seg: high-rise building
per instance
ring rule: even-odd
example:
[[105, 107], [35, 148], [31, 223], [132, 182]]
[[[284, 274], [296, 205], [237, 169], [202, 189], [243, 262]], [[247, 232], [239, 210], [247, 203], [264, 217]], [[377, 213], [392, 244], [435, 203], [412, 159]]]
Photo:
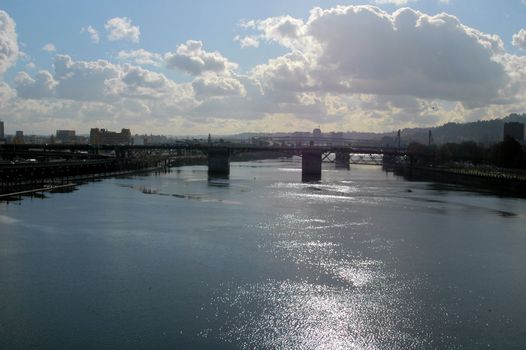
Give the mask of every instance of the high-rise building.
[[524, 141], [524, 125], [523, 123], [515, 122], [506, 122], [508, 123], [504, 123], [503, 136], [505, 140], [506, 137], [510, 137], [520, 142]]
[[3, 140], [5, 136], [4, 133], [4, 122], [2, 121], [0, 121], [0, 140]]
[[313, 133], [312, 133], [314, 138], [320, 138], [322, 137], [322, 133], [320, 128], [315, 128], [314, 130], [313, 128]]
[[131, 141], [131, 134], [130, 129], [122, 129], [120, 133], [106, 130], [107, 129], [92, 128], [90, 132], [90, 144], [95, 145], [129, 145]]
[[16, 131], [14, 139], [13, 138], [13, 143], [21, 144], [24, 143], [24, 136], [23, 131]]
[[76, 142], [76, 134], [75, 130], [57, 130], [56, 133], [56, 141], [63, 144], [72, 144]]

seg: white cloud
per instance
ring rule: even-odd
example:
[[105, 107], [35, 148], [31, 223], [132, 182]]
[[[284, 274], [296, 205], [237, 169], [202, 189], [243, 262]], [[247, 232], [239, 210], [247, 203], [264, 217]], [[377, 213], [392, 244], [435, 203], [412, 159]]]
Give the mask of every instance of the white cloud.
[[192, 75], [197, 76], [209, 72], [219, 74], [228, 74], [233, 70], [237, 68], [237, 64], [231, 62], [217, 51], [211, 52], [203, 50], [203, 45], [202, 41], [188, 40], [187, 42], [178, 46], [175, 53], [168, 52], [165, 56], [166, 67], [173, 69], [179, 69]]
[[128, 40], [136, 43], [139, 42], [140, 32], [139, 26], [134, 26], [129, 18], [125, 17], [116, 17], [111, 19], [106, 22], [105, 27], [108, 33], [107, 36], [110, 41], [123, 40]]
[[0, 107], [4, 107], [11, 101], [15, 98], [16, 94], [15, 92], [7, 83], [0, 81]]
[[[508, 54], [499, 36], [485, 34], [460, 22], [456, 17], [444, 13], [431, 16], [407, 8], [390, 13], [372, 6], [341, 6], [325, 10], [314, 8], [307, 19], [283, 16], [245, 22], [242, 26], [247, 33], [233, 38], [242, 45], [246, 37], [262, 45], [269, 42], [280, 44], [285, 53], [254, 67], [243, 75], [237, 71], [237, 65], [217, 51], [207, 51], [202, 41], [190, 40], [178, 46], [176, 50], [163, 55], [145, 50], [119, 51], [115, 56], [117, 64], [106, 60], [83, 61], [64, 55], [56, 55], [52, 70], [31, 74], [20, 72], [14, 80], [14, 89], [0, 81], [0, 119], [15, 118], [23, 129], [28, 124], [34, 131], [56, 121], [83, 132], [96, 125], [118, 129], [124, 126], [131, 127], [133, 132], [204, 133], [215, 127], [218, 132], [234, 132], [252, 130], [268, 131], [306, 129], [321, 125], [324, 130], [360, 130], [381, 131], [406, 127], [429, 126], [448, 121], [462, 121], [485, 117], [499, 117], [513, 111], [526, 110], [526, 57]], [[192, 75], [190, 83], [178, 83], [159, 72], [163, 63], [168, 68], [181, 70]]]
[[243, 96], [247, 94], [243, 85], [240, 81], [234, 78], [226, 76], [207, 76], [205, 77], [199, 77], [192, 82], [192, 86], [195, 92], [197, 98], [201, 99], [205, 98], [223, 96]]
[[4, 11], [0, 10], [0, 76], [10, 67], [15, 63], [19, 55], [19, 50], [17, 40], [16, 25], [13, 19]]
[[117, 55], [117, 59], [124, 61], [128, 61], [140, 65], [146, 65], [159, 66], [162, 62], [162, 56], [159, 54], [150, 52], [146, 50], [142, 49], [130, 51], [119, 51]]
[[519, 48], [523, 50], [526, 50], [526, 31], [525, 29], [521, 29], [520, 31], [514, 34], [512, 39], [512, 43], [514, 46]]
[[[375, 0], [373, 1], [377, 4], [389, 4], [397, 6], [403, 6], [408, 4], [410, 2], [415, 1], [417, 0]], [[442, 1], [444, 0], [439, 0]]]
[[312, 67], [308, 57], [300, 51], [296, 51], [268, 61], [268, 63], [256, 66], [252, 71], [252, 75], [259, 83], [265, 96], [271, 100], [277, 102], [288, 102], [299, 101], [299, 97], [298, 93], [310, 91], [314, 90], [316, 84], [312, 79], [309, 74]]
[[114, 64], [104, 60], [90, 61], [77, 61], [66, 55], [57, 55], [54, 60], [54, 72], [41, 71], [33, 76], [21, 71], [15, 79], [16, 93], [6, 84], [0, 82], [0, 119], [15, 118], [20, 128], [30, 127], [34, 130], [45, 133], [50, 124], [56, 122], [69, 127], [87, 132], [90, 126], [121, 127], [126, 126], [138, 131], [146, 124], [150, 125], [147, 131], [166, 131], [170, 119], [177, 115], [186, 114], [197, 105], [191, 83], [177, 84], [162, 74], [127, 64], [122, 65]]
[[257, 48], [258, 46], [259, 48], [259, 41], [257, 37], [253, 36], [249, 36], [241, 37], [238, 35], [234, 37], [234, 41], [239, 42], [242, 48], [253, 47]]
[[314, 49], [316, 45], [307, 34], [305, 31], [307, 28], [303, 20], [288, 16], [282, 16], [278, 17], [273, 17], [262, 20], [254, 21], [250, 21], [242, 24], [243, 27], [257, 29], [261, 34], [262, 39], [276, 42], [285, 47], [295, 49], [300, 47], [304, 49], [304, 50], [308, 48]]
[[90, 40], [94, 43], [99, 43], [100, 41], [100, 37], [98, 31], [90, 25], [86, 26], [88, 27], [82, 27], [81, 30], [81, 34], [85, 33], [89, 34], [90, 38]]
[[54, 59], [54, 79], [59, 83], [57, 86], [57, 96], [68, 99], [79, 100], [107, 100], [106, 87], [106, 81], [113, 78], [117, 78], [120, 73], [119, 67], [105, 60], [89, 61], [74, 61], [70, 56], [64, 55], [57, 55]]
[[177, 101], [193, 98], [193, 91], [189, 84], [177, 84], [162, 74], [127, 64], [122, 65], [114, 64], [104, 60], [90, 61], [76, 61], [66, 55], [57, 55], [54, 59], [54, 72], [42, 71], [32, 77], [25, 72], [19, 72], [15, 80], [15, 84], [19, 97], [30, 99], [39, 99], [53, 97], [58, 99], [107, 103], [115, 103], [124, 99], [137, 99], [152, 100], [165, 98], [169, 100]]
[[20, 72], [16, 75], [15, 80], [15, 85], [18, 96], [23, 98], [36, 99], [46, 98], [54, 96], [57, 83], [53, 78], [51, 74], [47, 71], [41, 71], [36, 74], [34, 78], [30, 76], [25, 72]]
[[[363, 93], [385, 95], [408, 95], [421, 98], [432, 98], [463, 102], [471, 105], [496, 103], [502, 100], [501, 93], [508, 83], [508, 77], [503, 66], [494, 59], [504, 52], [502, 41], [498, 37], [485, 34], [464, 25], [456, 17], [442, 13], [433, 17], [407, 8], [390, 14], [372, 6], [341, 6], [326, 10], [315, 8], [306, 23], [287, 18], [289, 31], [282, 31], [283, 17], [258, 21], [254, 26], [268, 38], [303, 54], [303, 58], [298, 62], [298, 54], [286, 55], [279, 59], [271, 60], [267, 65], [259, 67], [257, 71], [267, 71], [266, 77], [274, 76], [275, 82], [266, 82], [278, 88], [282, 85], [284, 92], [291, 92], [290, 87], [302, 86], [307, 91], [327, 92], [345, 94]], [[287, 78], [286, 66], [294, 67], [295, 74]], [[311, 80], [315, 85], [305, 83]]]
[[51, 52], [57, 51], [56, 50], [56, 48], [54, 44], [52, 43], [48, 43], [46, 44], [42, 47], [42, 51]]
[[121, 98], [124, 97], [130, 98], [149, 99], [174, 98], [178, 92], [178, 88], [177, 84], [167, 78], [162, 74], [144, 69], [140, 67], [128, 65], [125, 65], [120, 68], [120, 74], [116, 77], [105, 82], [107, 94], [113, 96]]

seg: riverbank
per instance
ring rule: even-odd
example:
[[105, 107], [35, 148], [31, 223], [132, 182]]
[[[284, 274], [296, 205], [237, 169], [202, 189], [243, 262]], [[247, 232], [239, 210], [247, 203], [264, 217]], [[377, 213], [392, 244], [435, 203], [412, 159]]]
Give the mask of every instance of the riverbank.
[[459, 168], [426, 167], [422, 166], [398, 166], [389, 168], [384, 166], [386, 170], [391, 171], [396, 175], [401, 176], [410, 181], [431, 181], [465, 186], [477, 190], [486, 190], [500, 194], [522, 197], [526, 197], [526, 173], [507, 169], [494, 169], [491, 171], [483, 171], [479, 169]]
[[127, 175], [158, 170], [165, 168], [167, 164], [163, 161], [157, 160], [146, 161], [140, 160], [104, 159], [102, 160], [89, 160], [49, 163], [19, 164], [5, 165], [0, 167], [0, 193], [8, 197], [25, 192], [29, 192], [44, 188], [60, 186], [72, 183], [80, 183], [108, 177]]
[[51, 185], [40, 188], [10, 193], [4, 194], [0, 194], [0, 200], [26, 195], [32, 195], [43, 192], [53, 192], [59, 190], [69, 189], [73, 188], [78, 185], [75, 183], [70, 183], [63, 185], [51, 186]]

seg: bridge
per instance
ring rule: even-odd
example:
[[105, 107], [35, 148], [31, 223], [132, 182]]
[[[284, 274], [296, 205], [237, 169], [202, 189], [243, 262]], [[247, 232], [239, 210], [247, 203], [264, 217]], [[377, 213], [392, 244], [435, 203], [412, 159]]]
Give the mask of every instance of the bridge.
[[31, 144], [8, 144], [0, 145], [0, 154], [3, 159], [12, 159], [16, 157], [29, 157], [33, 158], [40, 157], [60, 157], [66, 159], [108, 159], [103, 153], [111, 153], [115, 159], [129, 159], [138, 154], [148, 154], [148, 152], [165, 152], [169, 158], [183, 151], [199, 151], [207, 156], [209, 176], [227, 176], [230, 172], [230, 160], [233, 155], [245, 153], [270, 152], [283, 153], [291, 156], [296, 155], [302, 157], [302, 181], [316, 181], [321, 179], [321, 166], [323, 161], [328, 160], [334, 162], [337, 167], [349, 167], [349, 164], [363, 161], [365, 155], [375, 164], [381, 164], [385, 157], [392, 159], [409, 155], [407, 149], [403, 148], [351, 145], [333, 145], [329, 144], [319, 145], [287, 145], [283, 144], [269, 145], [257, 145], [245, 143], [211, 142], [191, 142], [186, 141], [168, 144], [142, 145], [99, 145], [77, 144], [70, 145], [58, 144], [37, 145]]

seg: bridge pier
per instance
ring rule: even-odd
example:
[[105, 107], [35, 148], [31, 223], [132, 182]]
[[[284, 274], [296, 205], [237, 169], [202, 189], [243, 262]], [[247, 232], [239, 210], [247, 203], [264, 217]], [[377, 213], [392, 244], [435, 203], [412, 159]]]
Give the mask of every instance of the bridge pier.
[[335, 166], [338, 168], [342, 168], [349, 169], [350, 167], [350, 154], [347, 152], [336, 152], [335, 155]]
[[302, 149], [302, 182], [308, 182], [317, 181], [321, 180], [321, 175], [322, 159], [321, 157], [322, 153], [320, 150], [310, 149]]
[[222, 176], [229, 175], [230, 169], [229, 158], [230, 160], [230, 150], [227, 148], [209, 148], [208, 151], [208, 174], [214, 176], [212, 175]]

